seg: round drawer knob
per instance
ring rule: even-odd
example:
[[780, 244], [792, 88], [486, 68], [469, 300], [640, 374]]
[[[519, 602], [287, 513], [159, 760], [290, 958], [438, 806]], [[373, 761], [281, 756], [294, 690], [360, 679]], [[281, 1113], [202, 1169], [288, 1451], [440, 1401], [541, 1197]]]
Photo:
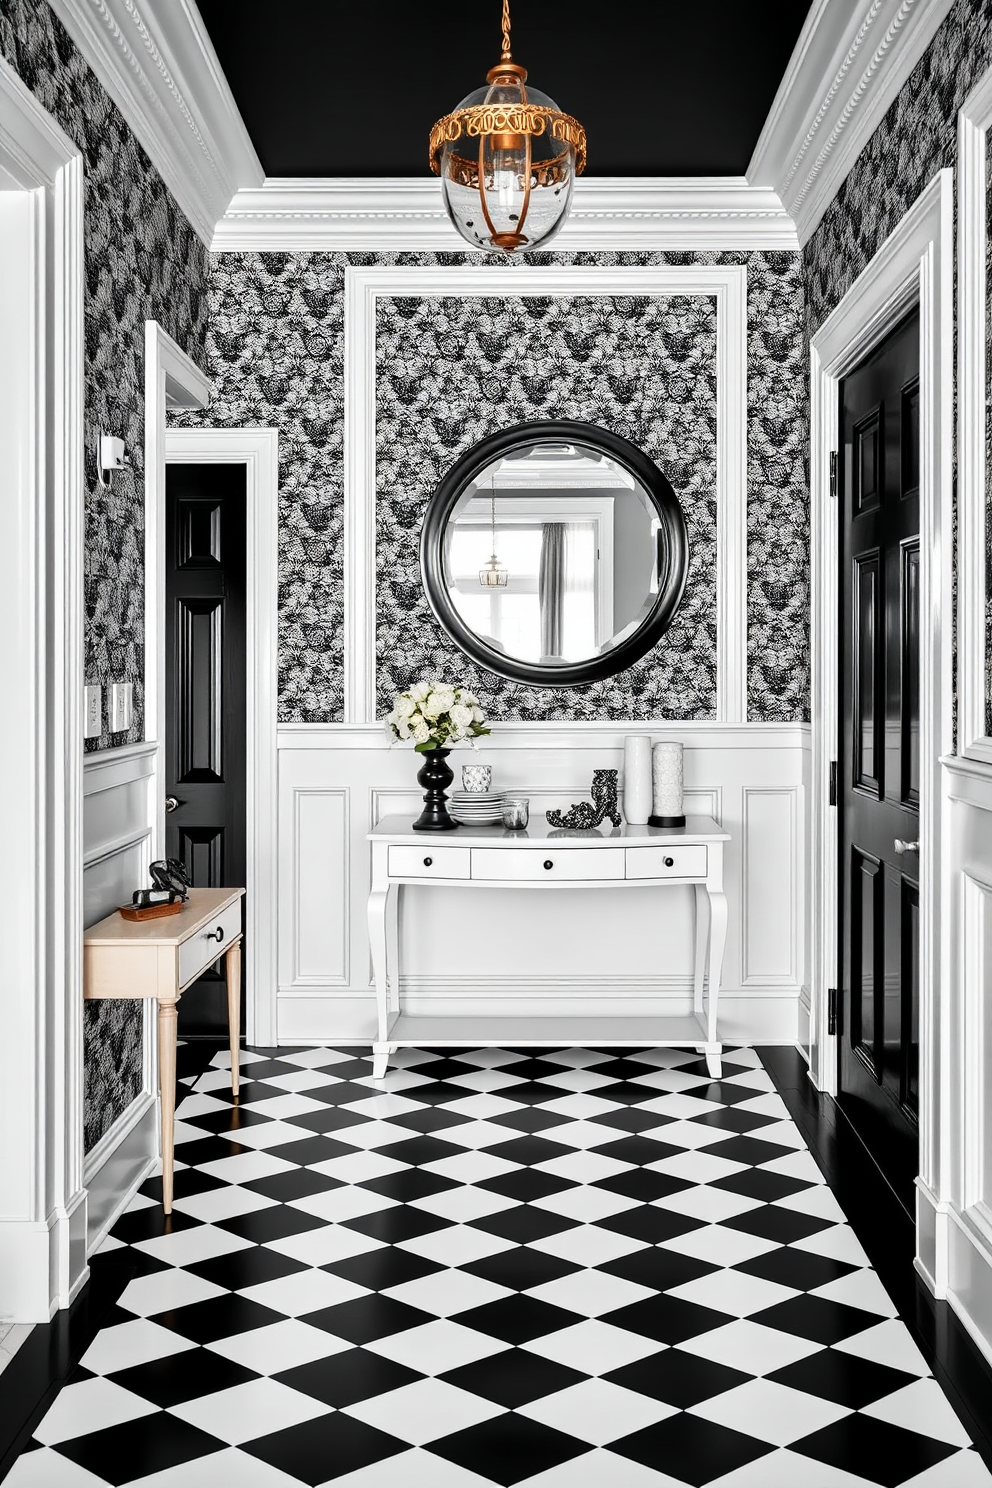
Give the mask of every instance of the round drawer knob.
[[674, 859], [669, 856], [664, 857], [664, 865], [669, 868], [674, 866]]
[[424, 858], [423, 862], [425, 867], [431, 867], [433, 863], [433, 858], [428, 856]]
[[545, 860], [543, 866], [545, 870], [551, 870], [553, 867], [553, 861], [549, 859], [550, 860]]
[[222, 926], [218, 925], [214, 932], [206, 932], [206, 938], [215, 939], [220, 944], [224, 938], [224, 932]]

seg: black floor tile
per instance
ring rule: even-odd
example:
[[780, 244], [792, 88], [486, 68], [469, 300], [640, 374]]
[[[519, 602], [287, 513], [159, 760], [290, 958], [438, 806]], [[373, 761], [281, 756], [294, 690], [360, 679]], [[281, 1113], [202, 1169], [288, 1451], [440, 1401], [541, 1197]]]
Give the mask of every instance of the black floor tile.
[[575, 1181], [529, 1168], [523, 1168], [513, 1172], [502, 1174], [478, 1183], [478, 1187], [521, 1202], [531, 1202], [576, 1186]]
[[273, 1155], [283, 1160], [303, 1166], [311, 1166], [338, 1158], [354, 1155], [355, 1148], [327, 1136], [315, 1135], [312, 1137], [290, 1142], [271, 1149]]
[[445, 1382], [513, 1410], [538, 1399], [581, 1383], [587, 1376], [578, 1371], [518, 1348], [512, 1348], [457, 1368], [439, 1377]]
[[723, 1158], [755, 1166], [785, 1157], [791, 1149], [763, 1140], [759, 1136], [739, 1135], [722, 1140], [714, 1150]]
[[714, 1181], [710, 1186], [767, 1203], [784, 1198], [811, 1186], [806, 1182], [761, 1169], [747, 1168]]
[[270, 1208], [232, 1217], [218, 1222], [218, 1227], [260, 1245], [303, 1233], [323, 1226], [325, 1221], [286, 1205], [277, 1205]]
[[170, 1414], [163, 1413], [144, 1417], [90, 1433], [59, 1444], [57, 1451], [96, 1476], [117, 1485], [203, 1458], [205, 1481], [210, 1481], [209, 1456], [226, 1447], [226, 1443]]
[[574, 1149], [554, 1141], [553, 1134], [551, 1136], [531, 1135], [521, 1136], [493, 1146], [487, 1149], [490, 1155], [499, 1159], [527, 1166], [532, 1166], [538, 1163], [549, 1162], [574, 1155]]
[[390, 1158], [413, 1166], [421, 1166], [451, 1157], [465, 1150], [432, 1135], [422, 1135], [392, 1143], [386, 1150]]
[[578, 1221], [527, 1204], [481, 1218], [472, 1222], [474, 1227], [520, 1244], [527, 1244], [577, 1226]]
[[392, 1246], [383, 1247], [325, 1265], [321, 1269], [374, 1291], [383, 1291], [445, 1269], [439, 1264], [405, 1249]]
[[[368, 1122], [368, 1116], [345, 1109], [346, 1102], [340, 1105], [326, 1104], [322, 1109], [294, 1116], [292, 1120], [293, 1125], [307, 1130], [315, 1134], [326, 1135]], [[356, 1095], [352, 1089], [351, 1095]]]
[[653, 1205], [647, 1204], [597, 1221], [600, 1227], [655, 1245], [702, 1227], [704, 1222], [672, 1211], [662, 1209]]
[[915, 1376], [868, 1359], [830, 1348], [826, 1348], [766, 1376], [774, 1382], [858, 1410], [914, 1382]]
[[115, 1384], [163, 1408], [246, 1383], [258, 1377], [254, 1372], [213, 1351], [201, 1347], [117, 1371], [107, 1377]]
[[466, 1123], [472, 1118], [442, 1107], [432, 1107], [426, 1106], [419, 1110], [390, 1116], [390, 1124], [405, 1127], [422, 1134], [443, 1130]]
[[839, 1279], [859, 1268], [833, 1258], [784, 1246], [739, 1263], [734, 1269], [804, 1291], [810, 1291]]
[[590, 1448], [575, 1438], [519, 1415], [508, 1413], [431, 1443], [429, 1448], [433, 1453], [509, 1488], [520, 1481], [585, 1454]]
[[953, 1454], [956, 1448], [869, 1416], [854, 1413], [813, 1434], [791, 1444], [792, 1452], [861, 1476], [886, 1488], [893, 1488]]
[[725, 1221], [728, 1227], [753, 1235], [775, 1241], [781, 1245], [791, 1244], [832, 1227], [834, 1222], [780, 1207], [772, 1202], [743, 1214], [732, 1217]]
[[691, 1182], [644, 1168], [634, 1168], [597, 1181], [592, 1186], [646, 1203], [650, 1203], [662, 1197], [666, 1197], [694, 1186]]
[[651, 1246], [603, 1263], [598, 1269], [636, 1284], [650, 1287], [659, 1292], [668, 1291], [711, 1273], [720, 1268], [711, 1263], [678, 1252]]
[[601, 1322], [647, 1337], [659, 1342], [673, 1345], [725, 1325], [730, 1321], [727, 1314], [667, 1295], [660, 1294], [602, 1315]]
[[247, 1182], [240, 1186], [282, 1203], [302, 1198], [343, 1186], [340, 1181], [308, 1168], [297, 1168]]
[[358, 1186], [402, 1203], [407, 1203], [458, 1187], [456, 1181], [419, 1169], [410, 1169], [386, 1174], [380, 1177], [361, 1181]]
[[448, 1221], [425, 1211], [414, 1209], [404, 1205], [397, 1206], [342, 1222], [346, 1227], [373, 1238], [395, 1245], [447, 1227]]
[[527, 1106], [518, 1111], [505, 1112], [490, 1118], [497, 1124], [505, 1126], [512, 1130], [533, 1134], [549, 1130], [567, 1123], [568, 1118], [558, 1113], [546, 1110], [540, 1106]]
[[803, 1294], [752, 1315], [750, 1321], [823, 1344], [833, 1344], [852, 1336], [878, 1324], [882, 1319], [875, 1313], [824, 1298]]
[[434, 1315], [394, 1299], [378, 1294], [372, 1294], [303, 1315], [301, 1321], [357, 1345], [363, 1344], [434, 1321]]
[[662, 1352], [634, 1362], [604, 1376], [609, 1382], [685, 1410], [748, 1382], [753, 1376], [675, 1348], [669, 1348]]
[[291, 1369], [273, 1376], [278, 1382], [339, 1409], [414, 1383], [425, 1377], [414, 1370], [361, 1348], [353, 1349]]
[[261, 1327], [266, 1327], [284, 1321], [284, 1315], [234, 1293], [222, 1295], [154, 1315], [150, 1320], [200, 1344], [208, 1344]]
[[496, 1284], [522, 1291], [544, 1284], [581, 1269], [577, 1264], [524, 1245], [519, 1245], [514, 1248], [464, 1265], [460, 1269]]
[[240, 1290], [307, 1269], [304, 1263], [264, 1246], [256, 1246], [191, 1264], [185, 1269], [214, 1284], [233, 1290]]
[[409, 1450], [407, 1443], [365, 1424], [342, 1412], [336, 1412], [243, 1444], [241, 1449], [314, 1488], [318, 1485]]
[[[637, 1134], [647, 1130], [657, 1129], [674, 1119], [644, 1110], [635, 1104], [619, 1110], [604, 1112], [596, 1116], [596, 1124], [631, 1134]], [[613, 1099], [612, 1093], [608, 1098]]]
[[693, 1415], [679, 1414], [610, 1444], [611, 1451], [649, 1467], [665, 1471], [672, 1477], [692, 1485], [702, 1485], [769, 1454], [774, 1448], [749, 1436]]
[[574, 1313], [535, 1298], [517, 1293], [480, 1306], [460, 1312], [457, 1319], [459, 1324], [514, 1345], [521, 1345], [534, 1339], [582, 1322], [584, 1318]]

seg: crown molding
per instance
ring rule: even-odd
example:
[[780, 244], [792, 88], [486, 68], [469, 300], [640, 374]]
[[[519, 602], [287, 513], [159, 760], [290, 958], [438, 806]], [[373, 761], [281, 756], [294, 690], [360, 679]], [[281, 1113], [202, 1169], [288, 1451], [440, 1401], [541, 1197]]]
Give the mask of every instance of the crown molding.
[[[316, 250], [331, 251], [464, 251], [484, 260], [488, 255], [464, 245], [447, 217], [436, 180], [426, 177], [375, 180], [268, 178], [260, 188], [240, 190], [217, 226], [211, 246], [217, 251]], [[756, 190], [742, 177], [725, 178], [594, 178], [577, 180], [569, 218], [554, 242], [554, 251], [595, 251], [797, 249], [796, 231], [774, 190]]]
[[748, 167], [747, 178], [754, 186], [776, 191], [786, 212], [795, 223], [800, 245], [808, 240], [848, 173], [950, 10], [953, 0], [815, 0]]
[[217, 223], [238, 189], [262, 185], [264, 173], [193, 0], [49, 0], [50, 6], [118, 108], [203, 242], [209, 246]]

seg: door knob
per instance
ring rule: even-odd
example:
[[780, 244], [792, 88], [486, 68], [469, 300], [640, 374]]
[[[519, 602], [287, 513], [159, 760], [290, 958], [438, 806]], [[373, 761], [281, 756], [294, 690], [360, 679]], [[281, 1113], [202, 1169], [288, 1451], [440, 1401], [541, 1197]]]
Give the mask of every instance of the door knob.
[[165, 809], [168, 814], [176, 810], [180, 804], [177, 798], [173, 796], [167, 796], [165, 799]]
[[907, 853], [919, 853], [919, 841], [906, 841], [897, 838], [894, 842], [894, 848], [896, 853], [900, 855]]

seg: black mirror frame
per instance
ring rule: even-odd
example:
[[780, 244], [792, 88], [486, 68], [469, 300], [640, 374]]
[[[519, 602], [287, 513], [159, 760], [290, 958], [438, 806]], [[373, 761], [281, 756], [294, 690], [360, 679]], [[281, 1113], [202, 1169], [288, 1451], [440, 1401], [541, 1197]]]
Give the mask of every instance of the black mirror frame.
[[[424, 587], [434, 615], [454, 643], [482, 668], [509, 680], [546, 688], [581, 687], [623, 671], [649, 652], [669, 627], [683, 596], [688, 572], [689, 546], [685, 520], [676, 492], [653, 461], [625, 438], [587, 422], [538, 420], [516, 424], [478, 442], [452, 465], [438, 484], [428, 504], [421, 534], [420, 557]], [[636, 630], [626, 640], [601, 655], [553, 668], [510, 658], [492, 650], [467, 627], [450, 600], [444, 578], [443, 563], [444, 535], [449, 517], [468, 484], [495, 459], [519, 447], [541, 441], [555, 443], [582, 443], [607, 455], [633, 475], [650, 498], [660, 518], [669, 557], [669, 580]]]

